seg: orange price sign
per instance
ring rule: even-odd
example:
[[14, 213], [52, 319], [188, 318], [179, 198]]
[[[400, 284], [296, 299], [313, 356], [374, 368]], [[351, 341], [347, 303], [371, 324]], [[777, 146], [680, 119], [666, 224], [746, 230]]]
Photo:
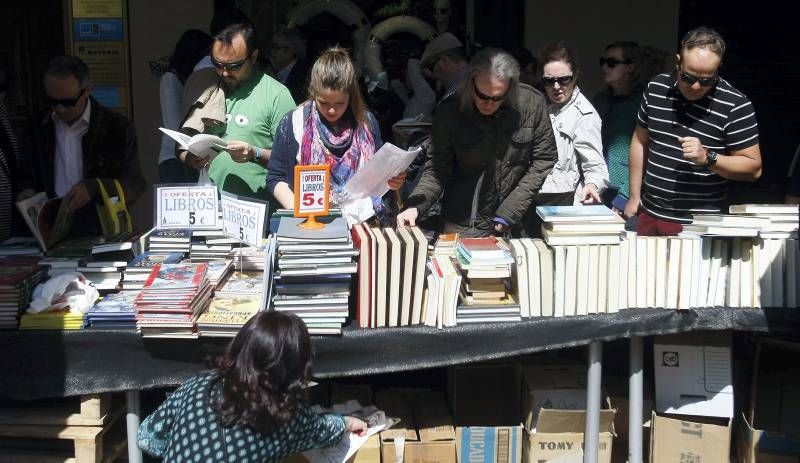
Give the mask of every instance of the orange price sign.
[[294, 217], [308, 217], [307, 221], [302, 224], [305, 228], [321, 228], [325, 225], [316, 222], [315, 217], [328, 214], [329, 208], [330, 174], [330, 165], [307, 165], [303, 166], [295, 166], [294, 177]]

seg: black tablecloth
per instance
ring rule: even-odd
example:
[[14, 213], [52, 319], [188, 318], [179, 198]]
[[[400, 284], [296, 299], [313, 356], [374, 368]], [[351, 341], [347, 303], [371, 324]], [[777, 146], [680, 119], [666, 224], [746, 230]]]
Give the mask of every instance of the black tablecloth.
[[[733, 330], [788, 334], [800, 332], [800, 309], [750, 309], [706, 308], [686, 311], [655, 309], [628, 310], [615, 314], [602, 314], [576, 317], [528, 319], [519, 323], [503, 323], [462, 326], [440, 330], [420, 326], [386, 329], [360, 330], [347, 327], [341, 337], [314, 337], [314, 371], [317, 378], [354, 376], [404, 371], [489, 360], [566, 347], [585, 345], [595, 340], [607, 340], [699, 330]], [[143, 339], [131, 331], [0, 331], [0, 397], [26, 399], [67, 396], [110, 391], [137, 390], [177, 385], [204, 368], [208, 356], [221, 353], [228, 339], [170, 340]]]

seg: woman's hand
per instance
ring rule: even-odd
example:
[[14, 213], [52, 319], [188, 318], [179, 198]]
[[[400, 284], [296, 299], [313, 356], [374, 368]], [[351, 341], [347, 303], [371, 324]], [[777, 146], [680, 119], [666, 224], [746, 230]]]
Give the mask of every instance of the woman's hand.
[[406, 172], [402, 172], [402, 173], [396, 176], [389, 179], [388, 181], [388, 185], [391, 190], [399, 190], [404, 185], [406, 178]]
[[368, 429], [368, 425], [363, 421], [357, 418], [349, 416], [344, 416], [347, 431], [355, 434], [359, 436], [363, 436], [366, 435]]
[[581, 204], [597, 204], [602, 202], [596, 186], [594, 184], [588, 183], [583, 188], [581, 195]]
[[402, 228], [408, 226], [415, 226], [418, 215], [418, 211], [416, 207], [411, 207], [397, 215], [396, 219], [397, 227]]

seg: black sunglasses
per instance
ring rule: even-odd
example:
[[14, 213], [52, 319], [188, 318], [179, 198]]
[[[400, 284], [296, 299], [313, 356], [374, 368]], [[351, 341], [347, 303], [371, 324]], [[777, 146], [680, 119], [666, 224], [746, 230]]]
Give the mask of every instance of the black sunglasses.
[[217, 69], [225, 70], [226, 71], [233, 72], [237, 71], [249, 60], [252, 55], [252, 53], [242, 60], [236, 62], [228, 63], [224, 63], [217, 61], [212, 55], [211, 59], [212, 65]]
[[506, 95], [496, 96], [491, 96], [481, 93], [473, 81], [473, 88], [475, 93], [478, 98], [484, 101], [501, 102], [505, 99]]
[[705, 87], [709, 87], [713, 85], [718, 81], [719, 77], [715, 75], [711, 77], [698, 77], [681, 70], [679, 72], [679, 76], [681, 80], [690, 86], [697, 82], [700, 86]]
[[542, 83], [546, 86], [550, 87], [555, 85], [556, 81], [560, 86], [565, 86], [569, 84], [573, 80], [574, 76], [572, 75], [565, 75], [567, 76], [555, 77], [542, 77]]
[[607, 66], [612, 69], [621, 64], [631, 64], [634, 62], [628, 59], [624, 60], [618, 60], [612, 57], [607, 58], [602, 56], [598, 61], [600, 66], [608, 65]]
[[71, 108], [77, 105], [78, 102], [84, 94], [87, 88], [83, 88], [75, 98], [67, 99], [59, 99], [51, 97], [49, 95], [45, 97], [46, 104], [50, 107], [54, 107], [60, 105], [65, 108]]

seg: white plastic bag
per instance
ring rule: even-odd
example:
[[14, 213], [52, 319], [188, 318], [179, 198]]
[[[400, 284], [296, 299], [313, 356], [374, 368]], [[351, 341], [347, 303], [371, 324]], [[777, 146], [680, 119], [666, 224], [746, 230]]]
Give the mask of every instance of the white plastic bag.
[[80, 273], [73, 272], [56, 276], [45, 282], [38, 285], [33, 292], [33, 298], [27, 311], [33, 313], [63, 309], [67, 307], [71, 313], [86, 313], [95, 303], [99, 296], [97, 289]]

